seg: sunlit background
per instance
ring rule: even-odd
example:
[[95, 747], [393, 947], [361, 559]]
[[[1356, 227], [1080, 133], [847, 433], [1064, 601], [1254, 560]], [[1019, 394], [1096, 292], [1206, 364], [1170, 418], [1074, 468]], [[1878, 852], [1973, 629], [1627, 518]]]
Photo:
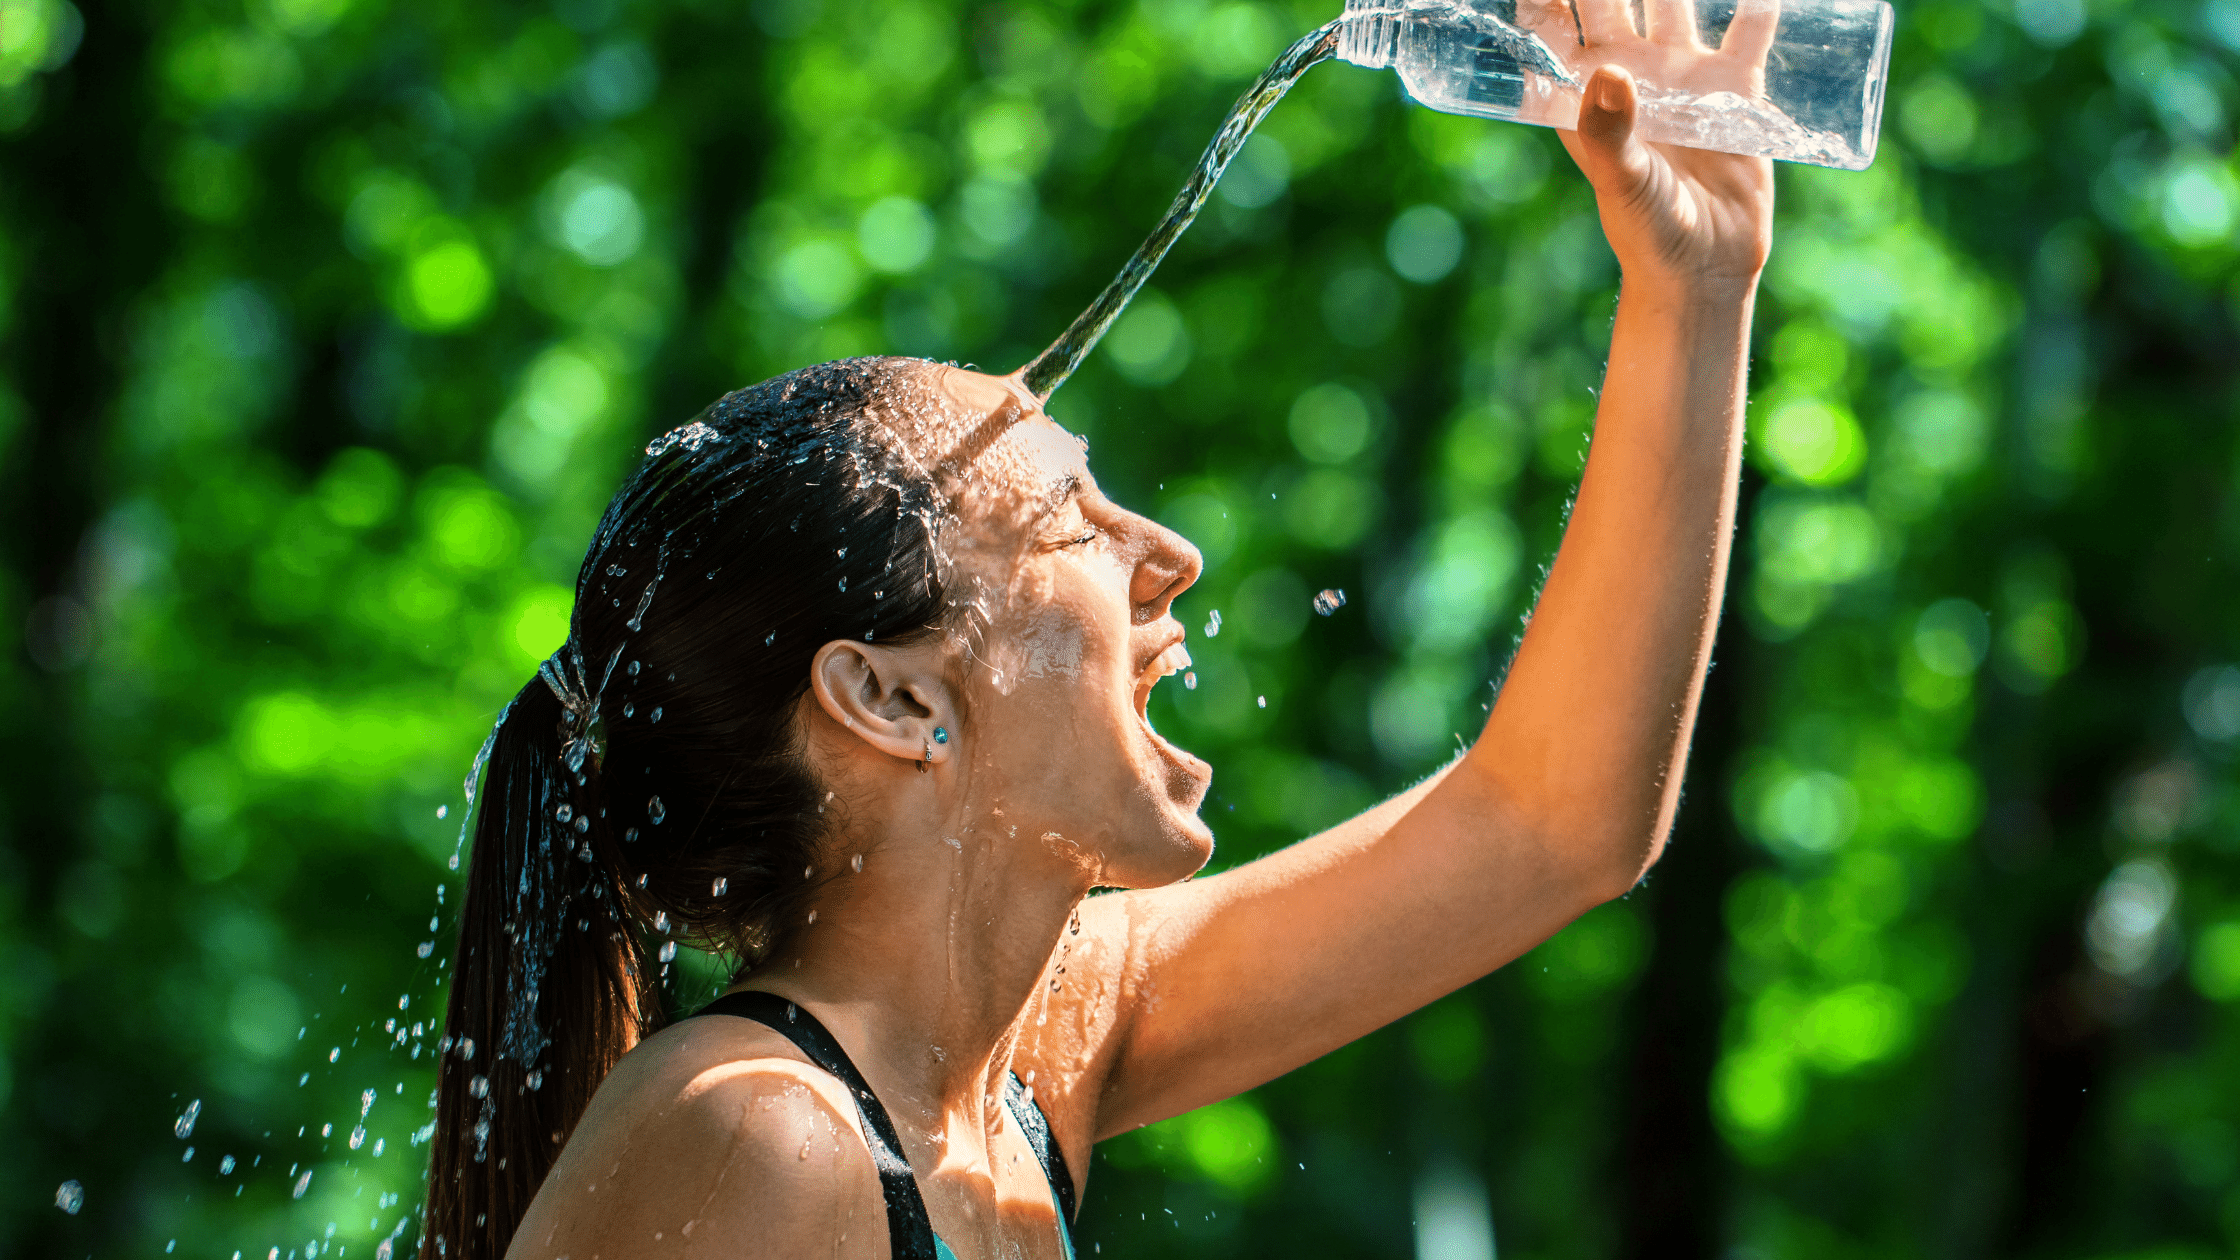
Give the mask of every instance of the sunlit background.
[[[819, 358], [889, 350], [1012, 369], [1070, 320], [1153, 222], [1233, 95], [1328, 3], [861, 0], [169, 0], [0, 0], [0, 1081], [0, 1253], [30, 1257], [366, 1255], [413, 1241], [437, 992], [456, 903], [460, 777], [495, 712], [563, 635], [573, 574], [598, 511], [644, 443], [728, 389]], [[2234, 441], [2237, 0], [1912, 0], [1901, 8], [1883, 152], [1865, 174], [1783, 168], [1779, 241], [1758, 314], [1744, 532], [1677, 841], [1649, 882], [1496, 975], [1282, 1081], [1100, 1147], [1078, 1233], [1085, 1256], [2230, 1258], [2240, 1238], [2240, 448]], [[1160, 688], [1155, 720], [1214, 761], [1221, 865], [1321, 828], [1438, 765], [1480, 722], [1582, 465], [1618, 279], [1584, 188], [1549, 131], [1442, 116], [1405, 104], [1391, 75], [1331, 64], [1313, 72], [1246, 149], [1204, 218], [1052, 409], [1089, 438], [1105, 486], [1198, 542], [1208, 573], [1185, 600], [1197, 686]], [[697, 1002], [715, 971], [700, 959], [675, 996]]]

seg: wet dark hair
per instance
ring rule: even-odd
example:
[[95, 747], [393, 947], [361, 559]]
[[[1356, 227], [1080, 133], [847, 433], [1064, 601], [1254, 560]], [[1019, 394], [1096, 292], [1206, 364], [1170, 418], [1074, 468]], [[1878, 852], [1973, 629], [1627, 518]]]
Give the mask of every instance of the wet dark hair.
[[733, 393], [648, 447], [648, 458], [611, 501], [579, 572], [568, 643], [513, 699], [490, 739], [446, 1015], [421, 1258], [498, 1260], [598, 1084], [625, 1051], [664, 1021], [660, 987], [672, 938], [741, 956], [749, 966], [780, 946], [799, 921], [823, 831], [822, 790], [808, 769], [795, 717], [817, 649], [836, 638], [899, 642], [940, 631], [947, 611], [937, 549], [939, 495], [876, 418], [901, 418], [927, 404], [927, 363], [882, 357], [815, 365]]

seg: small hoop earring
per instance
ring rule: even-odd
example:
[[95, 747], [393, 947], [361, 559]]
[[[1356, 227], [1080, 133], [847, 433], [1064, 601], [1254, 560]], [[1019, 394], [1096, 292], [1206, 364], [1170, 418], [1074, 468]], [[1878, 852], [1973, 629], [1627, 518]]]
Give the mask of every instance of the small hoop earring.
[[918, 764], [919, 773], [923, 773], [930, 764], [932, 759], [931, 745], [929, 743], [924, 746], [923, 758]]

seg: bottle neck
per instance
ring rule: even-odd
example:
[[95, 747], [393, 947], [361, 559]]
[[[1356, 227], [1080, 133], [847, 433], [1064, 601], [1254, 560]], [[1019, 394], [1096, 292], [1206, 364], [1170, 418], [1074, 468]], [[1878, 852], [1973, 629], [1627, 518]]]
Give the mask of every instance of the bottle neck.
[[1346, 0], [1343, 12], [1345, 24], [1340, 33], [1336, 54], [1339, 59], [1367, 68], [1376, 69], [1390, 67], [1397, 59], [1400, 28], [1398, 5], [1391, 0]]

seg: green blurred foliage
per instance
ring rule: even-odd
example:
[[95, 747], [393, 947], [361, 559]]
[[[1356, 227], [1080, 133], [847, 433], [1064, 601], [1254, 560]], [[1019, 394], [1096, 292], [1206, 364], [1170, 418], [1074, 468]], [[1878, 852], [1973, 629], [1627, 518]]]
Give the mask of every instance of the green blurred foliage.
[[[458, 781], [495, 712], [564, 634], [573, 571], [603, 502], [645, 441], [727, 389], [815, 359], [886, 350], [1013, 368], [1067, 323], [1156, 218], [1233, 94], [1330, 4], [1200, 0], [591, 0], [446, 6], [385, 0], [176, 0], [163, 6], [0, 0], [0, 640], [12, 662], [0, 681], [0, 1254], [339, 1255], [411, 1229], [457, 834]], [[1920, 0], [1901, 11], [1883, 154], [1865, 174], [1783, 168], [1779, 240], [1759, 308], [1744, 529], [1681, 831], [1664, 869], [1500, 973], [1276, 1083], [1101, 1147], [1078, 1237], [1115, 1255], [1470, 1255], [1489, 1215], [1505, 1255], [2227, 1257], [2240, 1248], [2240, 455], [2232, 433], [2240, 190], [2232, 154], [2240, 7], [2234, 0]], [[1159, 689], [1155, 720], [1214, 761], [1221, 866], [1324, 827], [1436, 767], [1483, 719], [1583, 462], [1618, 279], [1587, 194], [1550, 133], [1415, 109], [1387, 76], [1334, 65], [1314, 71], [1244, 151], [1203, 219], [1056, 404], [1114, 496], [1188, 533], [1209, 567], [1179, 610], [1196, 632], [1194, 683]], [[687, 957], [678, 1002], [708, 993], [721, 964]], [[86, 1191], [75, 1216], [52, 1205], [65, 1177]]]

